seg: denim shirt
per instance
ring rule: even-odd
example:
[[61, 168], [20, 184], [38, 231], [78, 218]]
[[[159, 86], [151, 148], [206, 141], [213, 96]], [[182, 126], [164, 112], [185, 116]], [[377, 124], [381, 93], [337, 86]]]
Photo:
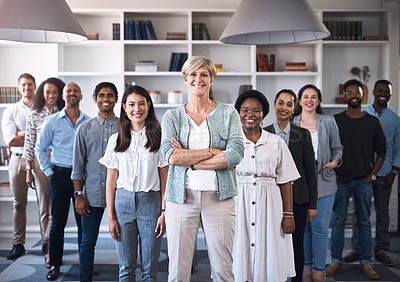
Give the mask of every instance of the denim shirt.
[[[72, 158], [73, 146], [75, 138], [75, 134], [78, 126], [90, 118], [81, 112], [80, 113], [75, 125], [75, 127], [67, 116], [64, 109], [48, 117], [44, 120], [40, 134], [35, 147], [34, 151], [39, 163], [41, 169], [46, 176], [53, 174], [51, 164], [62, 167], [68, 168], [72, 168]], [[50, 163], [47, 155], [48, 149], [52, 149]]]
[[114, 115], [106, 120], [99, 115], [97, 116], [82, 124], [79, 127], [76, 134], [73, 152], [73, 168], [71, 176], [71, 180], [81, 180], [84, 184], [84, 198], [88, 201], [90, 206], [95, 207], [106, 207], [106, 186], [107, 168], [98, 162], [105, 152], [109, 138], [113, 134], [117, 132], [118, 126], [118, 118]]
[[[241, 125], [239, 116], [237, 112], [233, 107], [216, 102], [216, 108], [213, 115], [207, 116], [206, 120], [210, 131], [210, 147], [223, 150], [228, 163], [228, 168], [215, 170], [217, 174], [218, 196], [219, 200], [223, 200], [237, 195], [237, 190], [235, 170], [231, 168], [240, 163], [244, 155], [244, 146]], [[170, 156], [174, 150], [170, 142], [170, 138], [173, 137], [179, 141], [184, 149], [188, 149], [189, 131], [189, 121], [185, 109], [185, 104], [177, 108], [167, 111], [162, 120], [162, 133], [161, 148], [164, 159], [168, 162]], [[185, 181], [187, 168], [170, 165], [168, 176], [165, 200], [177, 203], [184, 203], [185, 197]]]
[[383, 109], [382, 113], [380, 117], [371, 104], [363, 109], [368, 113], [380, 119], [386, 137], [387, 145], [387, 152], [386, 157], [384, 163], [381, 168], [377, 174], [377, 176], [381, 176], [383, 177], [390, 173], [392, 169], [392, 166], [400, 167], [400, 116], [393, 111], [389, 108]]

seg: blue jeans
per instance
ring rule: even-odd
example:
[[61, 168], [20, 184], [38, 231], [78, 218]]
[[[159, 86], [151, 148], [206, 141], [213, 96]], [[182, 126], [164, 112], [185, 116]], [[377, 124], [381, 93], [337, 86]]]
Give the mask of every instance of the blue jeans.
[[88, 216], [81, 216], [82, 230], [82, 241], [81, 241], [79, 258], [80, 264], [80, 281], [92, 281], [93, 273], [93, 268], [95, 251], [95, 247], [99, 233], [99, 229], [102, 218], [104, 211], [105, 207], [90, 207], [90, 212]]
[[[388, 251], [390, 246], [389, 221], [389, 205], [391, 190], [393, 189], [383, 190], [382, 187], [384, 177], [377, 176], [376, 180], [372, 184], [373, 186], [374, 202], [376, 214], [376, 231], [374, 252], [376, 256], [381, 250]], [[353, 233], [351, 243], [352, 241], [352, 249], [360, 253], [359, 238], [359, 231], [357, 226], [357, 222], [356, 215], [357, 211], [355, 210], [353, 217]]]
[[353, 194], [357, 213], [358, 226], [360, 233], [360, 249], [361, 253], [360, 260], [360, 264], [366, 264], [371, 262], [371, 230], [370, 219], [371, 209], [372, 185], [364, 182], [363, 180], [356, 180], [345, 183], [338, 181], [338, 189], [336, 193], [333, 210], [334, 212], [332, 227], [331, 252], [332, 261], [343, 263], [342, 255], [344, 244], [344, 231], [348, 210], [350, 194]]
[[[50, 184], [51, 210], [53, 217], [49, 240], [49, 246], [50, 262], [51, 266], [61, 266], [62, 264], [64, 237], [64, 231], [68, 218], [68, 216], [71, 199], [75, 206], [75, 199], [73, 195], [74, 190], [71, 178], [71, 172], [69, 171], [58, 170], [54, 169], [54, 173], [51, 179]], [[78, 229], [78, 246], [80, 246], [82, 235], [81, 222], [81, 218], [79, 214], [75, 212], [75, 207], [74, 210], [74, 214]]]
[[136, 281], [135, 271], [137, 267], [138, 244], [140, 249], [142, 281], [157, 281], [158, 263], [161, 247], [161, 239], [157, 239], [155, 231], [158, 218], [161, 214], [161, 195], [160, 191], [139, 192], [131, 192], [125, 189], [117, 189], [115, 199], [115, 217], [118, 222], [120, 231], [119, 242], [116, 242], [116, 246], [119, 263], [119, 281]]
[[325, 271], [326, 257], [328, 251], [329, 237], [329, 225], [335, 198], [335, 194], [334, 194], [323, 197], [317, 199], [317, 215], [315, 219], [309, 223], [306, 224], [306, 228], [304, 237], [304, 241], [305, 265], [313, 265], [313, 269], [320, 271]]

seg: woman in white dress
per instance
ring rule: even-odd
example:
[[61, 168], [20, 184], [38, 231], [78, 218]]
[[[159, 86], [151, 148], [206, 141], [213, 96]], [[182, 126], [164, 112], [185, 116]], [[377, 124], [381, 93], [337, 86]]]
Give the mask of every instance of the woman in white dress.
[[245, 138], [245, 153], [243, 159], [236, 169], [238, 189], [238, 194], [236, 204], [236, 225], [233, 252], [234, 261], [233, 265], [235, 281], [286, 281], [287, 277], [295, 276], [294, 258], [291, 234], [294, 230], [292, 182], [300, 177], [285, 141], [281, 138], [262, 129], [261, 124], [264, 118], [269, 113], [269, 103], [263, 94], [254, 90], [244, 92], [239, 96], [235, 104], [235, 108], [239, 113]]

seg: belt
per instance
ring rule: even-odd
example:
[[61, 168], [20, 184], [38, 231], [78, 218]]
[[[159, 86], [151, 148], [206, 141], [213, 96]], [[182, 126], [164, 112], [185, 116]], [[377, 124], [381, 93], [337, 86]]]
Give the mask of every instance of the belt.
[[62, 167], [54, 165], [52, 165], [52, 167], [54, 170], [61, 171], [72, 172], [72, 168]]
[[15, 156], [21, 157], [24, 155], [21, 153], [12, 152], [12, 154], [16, 155]]

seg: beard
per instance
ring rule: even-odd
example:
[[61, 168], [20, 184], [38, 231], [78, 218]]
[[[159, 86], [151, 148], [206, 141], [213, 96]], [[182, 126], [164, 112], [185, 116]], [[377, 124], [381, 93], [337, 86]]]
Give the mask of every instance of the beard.
[[352, 101], [353, 100], [347, 101], [348, 106], [350, 106], [352, 108], [357, 108], [361, 105], [362, 101], [361, 99], [357, 99], [357, 103], [352, 103]]

